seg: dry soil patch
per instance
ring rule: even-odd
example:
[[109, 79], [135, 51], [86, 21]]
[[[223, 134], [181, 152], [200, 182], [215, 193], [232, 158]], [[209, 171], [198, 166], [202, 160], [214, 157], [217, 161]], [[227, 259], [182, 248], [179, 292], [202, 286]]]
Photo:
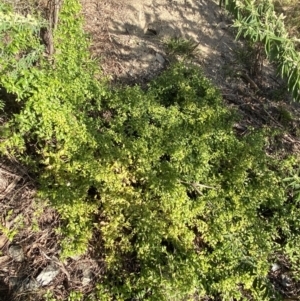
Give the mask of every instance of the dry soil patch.
[[231, 50], [237, 45], [230, 30], [230, 24], [217, 3], [211, 0], [144, 0], [140, 1], [134, 0], [119, 1], [113, 0], [105, 1], [93, 0], [82, 0], [84, 17], [86, 21], [85, 28], [91, 34], [93, 43], [91, 49], [94, 56], [101, 59], [100, 64], [105, 74], [109, 75], [113, 78], [126, 82], [139, 83], [145, 82], [157, 75], [170, 62], [166, 50], [165, 43], [171, 39], [182, 39], [191, 40], [196, 46], [193, 61], [201, 65], [209, 76], [217, 83], [221, 83], [225, 80], [220, 77], [225, 64], [233, 60], [233, 54]]

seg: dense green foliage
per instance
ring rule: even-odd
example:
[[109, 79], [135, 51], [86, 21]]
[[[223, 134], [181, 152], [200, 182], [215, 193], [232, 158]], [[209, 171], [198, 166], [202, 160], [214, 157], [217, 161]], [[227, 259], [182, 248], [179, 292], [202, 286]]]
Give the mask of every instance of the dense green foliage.
[[252, 0], [248, 1], [226, 0], [220, 0], [219, 3], [224, 5], [235, 17], [235, 21], [234, 25], [238, 31], [237, 38], [241, 35], [248, 38], [253, 42], [257, 42], [262, 43], [265, 48], [265, 52], [269, 59], [277, 64], [278, 67], [278, 71], [282, 77], [287, 79], [289, 90], [292, 92], [293, 98], [299, 101], [300, 97], [300, 53], [295, 48], [295, 42], [297, 39], [289, 37], [289, 36], [284, 23], [285, 16], [282, 14], [278, 16], [275, 12], [274, 5], [272, 0]]
[[[285, 249], [296, 264], [299, 257], [299, 224], [297, 220], [299, 209], [294, 202], [287, 203], [281, 173], [293, 165], [288, 163], [282, 164], [264, 154], [264, 133], [250, 130], [244, 137], [237, 136], [232, 127], [238, 116], [224, 106], [219, 93], [196, 67], [176, 64], [150, 84], [146, 91], [137, 86], [113, 89], [105, 82], [98, 81], [96, 65], [89, 57], [87, 39], [82, 30], [82, 21], [79, 15], [80, 7], [76, 0], [67, 0], [63, 4], [58, 29], [54, 32], [56, 52], [51, 60], [40, 56], [16, 75], [4, 70], [7, 79], [0, 84], [7, 95], [5, 100], [14, 103], [17, 109], [12, 113], [6, 102], [4, 109], [7, 121], [1, 129], [1, 150], [3, 154], [14, 156], [29, 166], [38, 179], [40, 196], [49, 199], [59, 212], [65, 224], [59, 230], [64, 236], [62, 243], [63, 257], [84, 252], [94, 230], [101, 234], [101, 242], [93, 248], [104, 250], [100, 256], [105, 258], [106, 272], [96, 294], [99, 300], [186, 300], [208, 295], [222, 295], [223, 300], [242, 299], [249, 293], [256, 300], [269, 300], [274, 293], [267, 277], [271, 262], [275, 257], [275, 252]], [[20, 38], [33, 44], [33, 49], [40, 49], [37, 31], [21, 27], [10, 36], [17, 46], [16, 53], [21, 53], [27, 44], [17, 43]], [[13, 64], [18, 65], [21, 59], [14, 56]], [[26, 82], [26, 90], [20, 83]]]
[[[26, 96], [31, 87], [28, 83], [28, 78], [34, 76], [29, 69], [34, 63], [42, 55], [44, 48], [39, 42], [37, 38], [32, 39], [32, 35], [36, 37], [37, 33], [44, 24], [30, 16], [25, 17], [21, 15], [12, 12], [10, 8], [2, 3], [0, 3], [0, 47], [1, 51], [0, 60], [0, 87], [3, 86], [8, 88], [11, 93], [15, 93], [19, 101]], [[0, 112], [4, 106], [4, 102], [0, 98]]]

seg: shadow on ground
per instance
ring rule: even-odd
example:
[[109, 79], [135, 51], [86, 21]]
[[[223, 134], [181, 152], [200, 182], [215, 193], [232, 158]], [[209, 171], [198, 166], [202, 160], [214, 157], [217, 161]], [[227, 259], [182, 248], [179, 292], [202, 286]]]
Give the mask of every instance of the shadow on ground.
[[217, 83], [224, 80], [219, 76], [225, 63], [232, 62], [233, 58], [232, 50], [238, 43], [234, 40], [228, 19], [216, 3], [211, 0], [180, 0], [176, 1], [166, 0], [146, 0], [142, 1], [130, 0], [119, 2], [112, 0], [106, 2], [82, 0], [84, 14], [86, 22], [85, 28], [91, 34], [92, 40], [91, 50], [94, 56], [100, 60], [100, 65], [106, 75], [110, 75], [112, 79], [127, 83], [143, 83], [154, 77], [163, 70], [170, 60], [165, 45], [171, 39], [183, 39], [190, 40], [197, 45], [194, 54], [193, 62], [202, 66], [210, 77]]

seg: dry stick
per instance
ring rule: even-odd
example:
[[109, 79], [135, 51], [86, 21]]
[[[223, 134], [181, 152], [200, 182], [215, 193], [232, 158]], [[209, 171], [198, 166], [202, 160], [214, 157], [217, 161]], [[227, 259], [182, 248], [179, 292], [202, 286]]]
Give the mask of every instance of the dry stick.
[[203, 194], [198, 188], [216, 189], [218, 188], [214, 187], [198, 183], [192, 182], [192, 183], [180, 180], [179, 182], [183, 184], [189, 185], [193, 187], [196, 192], [198, 192], [199, 195], [203, 195]]
[[60, 8], [62, 1], [60, 0], [49, 0], [49, 10], [50, 12], [49, 17], [49, 21], [48, 40], [48, 51], [50, 56], [52, 56], [54, 53], [53, 31], [54, 30], [57, 28], [58, 21], [58, 17]]
[[267, 110], [263, 108], [263, 110], [269, 117], [269, 118], [281, 128], [285, 128], [274, 118], [273, 119], [273, 115], [272, 117], [271, 115]]
[[299, 144], [300, 144], [300, 143], [299, 139], [298, 141], [292, 138], [291, 137], [290, 135], [286, 134], [285, 134], [283, 138], [287, 141], [292, 143]]
[[198, 183], [194, 182], [192, 182], [192, 183], [180, 180], [179, 182], [183, 184], [185, 184], [198, 187], [212, 189], [216, 189], [218, 188], [214, 187]]
[[4, 174], [14, 177], [15, 177], [19, 176], [11, 172], [7, 169], [2, 166], [0, 166], [0, 175], [1, 173]]
[[48, 50], [49, 56], [52, 56], [54, 52], [53, 34], [52, 30], [53, 28], [53, 23], [52, 8], [53, 0], [49, 0], [48, 4], [49, 6], [49, 12], [50, 10], [49, 17], [49, 28], [47, 32], [48, 44]]
[[[18, 182], [21, 178], [22, 177], [17, 177], [13, 180], [14, 181], [10, 183], [3, 192], [3, 193], [0, 194], [0, 199], [3, 199], [14, 189]], [[19, 191], [18, 189], [17, 193]]]
[[13, 201], [15, 197], [22, 189], [28, 185], [28, 183], [25, 183], [25, 184], [15, 191], [13, 195], [11, 196], [10, 200]]
[[54, 0], [54, 4], [53, 17], [53, 29], [55, 30], [57, 27], [58, 22], [58, 18], [60, 7], [61, 6], [62, 0]]
[[[226, 32], [224, 31], [221, 37], [218, 42], [212, 49], [215, 50], [218, 48], [224, 37]], [[224, 41], [223, 43], [225, 44], [230, 48]], [[199, 45], [198, 43], [197, 47]]]
[[242, 72], [239, 73], [240, 77], [244, 78], [251, 86], [253, 88], [257, 91], [255, 92], [260, 91], [259, 87], [256, 84], [246, 73]]

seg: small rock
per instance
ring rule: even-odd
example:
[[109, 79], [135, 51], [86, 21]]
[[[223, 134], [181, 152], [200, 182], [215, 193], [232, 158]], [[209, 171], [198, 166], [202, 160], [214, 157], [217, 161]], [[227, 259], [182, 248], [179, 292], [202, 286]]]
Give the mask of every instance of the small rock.
[[26, 278], [22, 277], [10, 277], [9, 280], [9, 284], [10, 288], [16, 292], [21, 292], [30, 290], [34, 290], [38, 289], [40, 285], [39, 284], [35, 279], [29, 279], [27, 276]]
[[28, 290], [35, 290], [39, 288], [40, 286], [40, 284], [34, 279], [30, 279], [25, 285], [25, 289]]
[[286, 287], [286, 288], [291, 286], [292, 285], [292, 281], [290, 277], [288, 275], [284, 274], [282, 274], [281, 277], [281, 282], [284, 287]]
[[279, 267], [281, 266], [276, 263], [275, 262], [272, 266], [271, 270], [272, 272], [276, 272], [276, 271], [280, 270], [281, 267]]
[[220, 22], [219, 24], [218, 22], [217, 28], [226, 29], [227, 29], [228, 26], [227, 25], [225, 22]]
[[8, 250], [8, 252], [10, 256], [11, 257], [17, 262], [23, 262], [25, 258], [24, 255], [22, 247], [19, 245], [11, 245]]
[[40, 285], [45, 286], [47, 285], [54, 280], [55, 277], [59, 274], [60, 270], [54, 263], [52, 263], [44, 269], [38, 276], [36, 280]]
[[156, 54], [156, 60], [163, 65], [165, 63], [165, 59], [164, 58], [161, 54], [157, 53]]
[[93, 278], [93, 274], [90, 269], [90, 265], [86, 263], [81, 263], [78, 265], [78, 269], [82, 271], [82, 285], [85, 286], [89, 284], [92, 280]]
[[93, 275], [91, 271], [87, 269], [88, 270], [86, 270], [83, 272], [82, 285], [85, 286], [89, 284], [92, 280]]

